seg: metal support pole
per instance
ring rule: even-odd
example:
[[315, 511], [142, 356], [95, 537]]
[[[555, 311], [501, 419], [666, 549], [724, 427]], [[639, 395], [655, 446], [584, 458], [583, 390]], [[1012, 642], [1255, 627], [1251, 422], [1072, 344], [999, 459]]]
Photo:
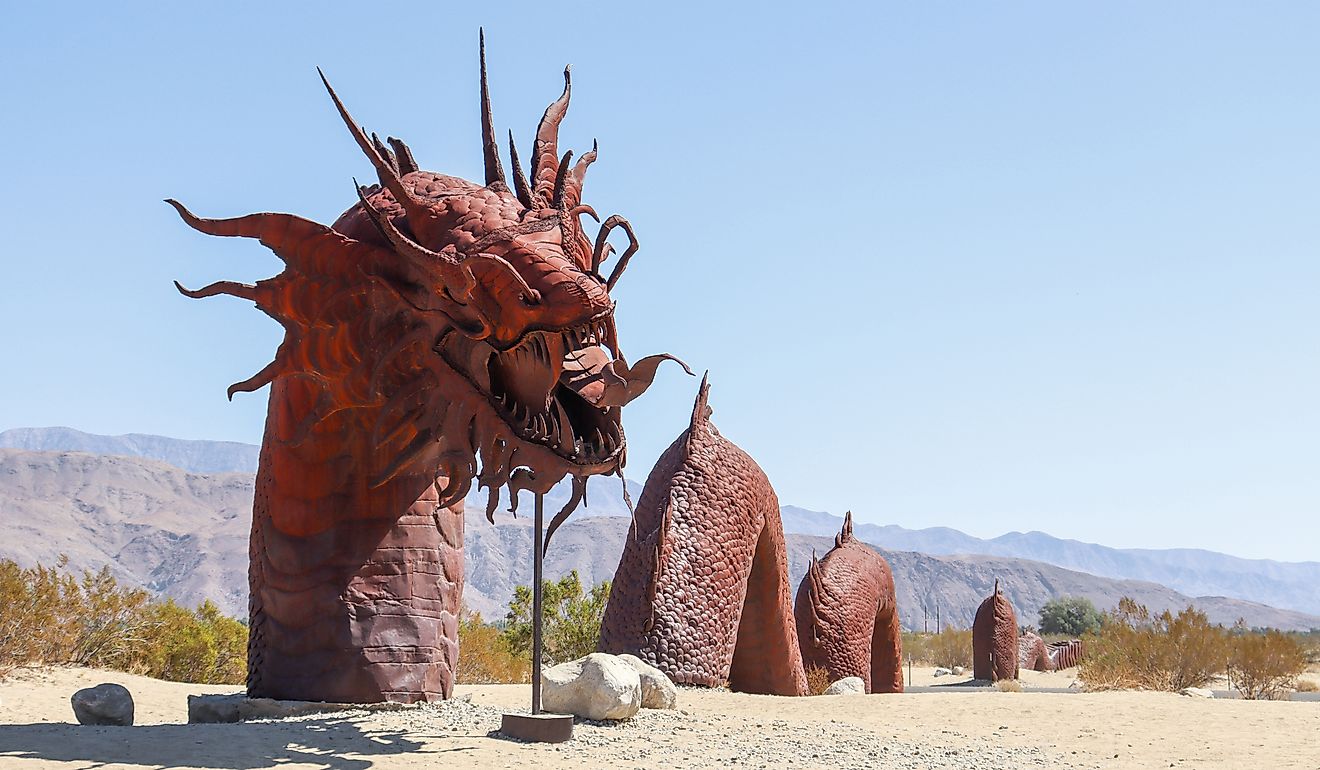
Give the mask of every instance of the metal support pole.
[[543, 494], [537, 493], [535, 497], [534, 536], [534, 571], [533, 604], [532, 698], [531, 711], [532, 715], [541, 714], [542, 627], [543, 575]]

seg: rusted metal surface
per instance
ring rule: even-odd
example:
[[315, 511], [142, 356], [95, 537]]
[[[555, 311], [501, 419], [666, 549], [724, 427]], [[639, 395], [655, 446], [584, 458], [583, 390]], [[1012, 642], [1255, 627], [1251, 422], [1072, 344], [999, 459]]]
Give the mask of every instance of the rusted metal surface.
[[611, 653], [632, 653], [661, 669], [676, 683], [709, 686], [725, 685], [737, 691], [801, 696], [806, 690], [787, 574], [787, 560], [777, 497], [764, 473], [749, 455], [720, 435], [710, 420], [709, 385], [703, 380], [689, 426], [657, 461], [641, 495], [614, 579], [602, 626], [600, 650]]
[[[202, 219], [170, 200], [186, 223], [205, 234], [257, 238], [286, 264], [282, 273], [251, 286], [224, 280], [185, 294], [196, 298], [224, 294], [248, 299], [283, 326], [286, 334], [272, 362], [256, 375], [229, 388], [229, 395], [272, 385], [256, 491], [251, 547], [249, 693], [254, 696], [348, 702], [433, 700], [450, 696], [457, 657], [457, 622], [463, 582], [463, 498], [474, 483], [493, 490], [544, 492], [564, 477], [573, 478], [574, 500], [550, 520], [547, 540], [581, 498], [589, 476], [621, 473], [626, 448], [620, 408], [647, 388], [666, 354], [629, 363], [620, 352], [610, 291], [623, 273], [624, 261], [615, 260], [607, 278], [608, 228], [623, 227], [635, 252], [631, 228], [617, 219], [592, 240], [579, 221], [596, 213], [580, 202], [585, 172], [597, 155], [594, 147], [575, 164], [558, 150], [558, 129], [570, 101], [569, 72], [562, 95], [548, 107], [535, 134], [529, 178], [514, 159], [511, 190], [495, 142], [482, 41], [481, 94], [485, 184], [420, 170], [404, 142], [383, 140], [359, 127], [326, 81], [331, 98], [380, 183], [357, 189], [358, 201], [330, 227], [289, 214], [264, 213], [228, 219]], [[492, 493], [487, 516], [492, 517], [499, 495]]]
[[892, 571], [882, 556], [853, 537], [852, 516], [849, 511], [833, 548], [820, 559], [813, 557], [798, 591], [795, 606], [796, 625], [804, 666], [827, 669], [831, 683], [847, 677], [859, 677], [864, 681], [866, 692], [890, 693], [903, 692], [901, 633]]
[[1018, 636], [1019, 632], [1015, 612], [1010, 602], [1000, 589], [997, 579], [993, 594], [982, 602], [974, 616], [972, 632], [973, 638], [973, 669], [975, 679], [995, 681], [1003, 679], [1017, 679], [1019, 663]]
[[1055, 670], [1055, 666], [1046, 644], [1041, 637], [1030, 631], [1025, 631], [1020, 634], [1018, 641], [1018, 660], [1019, 670], [1028, 670], [1044, 672]]

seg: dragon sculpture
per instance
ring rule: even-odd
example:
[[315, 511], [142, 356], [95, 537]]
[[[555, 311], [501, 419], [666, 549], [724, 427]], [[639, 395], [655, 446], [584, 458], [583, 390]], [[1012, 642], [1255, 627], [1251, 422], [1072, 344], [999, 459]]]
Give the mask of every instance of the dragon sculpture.
[[1019, 637], [1019, 668], [1043, 672], [1059, 670], [1080, 664], [1084, 648], [1082, 640], [1076, 639], [1047, 643], [1036, 633], [1024, 630]]
[[1019, 670], [1028, 670], [1042, 672], [1055, 671], [1055, 666], [1049, 653], [1049, 649], [1043, 638], [1031, 631], [1024, 631], [1019, 634], [1018, 645], [1018, 664]]
[[1019, 664], [1019, 632], [1015, 613], [1011, 604], [1000, 588], [999, 581], [995, 580], [994, 593], [982, 602], [975, 613], [972, 630], [973, 654], [973, 673], [975, 679], [993, 681], [1018, 678]]
[[696, 399], [689, 426], [660, 457], [647, 479], [632, 521], [601, 626], [600, 651], [634, 654], [665, 672], [676, 683], [707, 686], [728, 685], [732, 690], [779, 695], [806, 695], [807, 685], [801, 660], [787, 574], [787, 558], [777, 498], [765, 474], [750, 456], [721, 435], [710, 420], [709, 383], [704, 378]]
[[[282, 273], [251, 286], [224, 280], [184, 294], [195, 299], [222, 294], [250, 300], [284, 327], [285, 336], [271, 364], [227, 394], [272, 386], [257, 479], [250, 549], [249, 695], [256, 697], [354, 702], [435, 700], [450, 697], [457, 658], [457, 621], [463, 584], [463, 499], [474, 482], [490, 490], [489, 519], [505, 487], [516, 511], [518, 491], [544, 492], [563, 478], [572, 477], [572, 499], [547, 527], [547, 539], [581, 500], [590, 475], [622, 474], [626, 448], [620, 408], [648, 388], [665, 353], [629, 364], [619, 347], [611, 294], [639, 244], [628, 221], [608, 217], [591, 240], [579, 217], [600, 218], [581, 200], [585, 172], [598, 155], [595, 146], [574, 164], [572, 151], [559, 154], [557, 131], [570, 102], [570, 72], [564, 69], [564, 90], [540, 119], [526, 176], [510, 133], [512, 188], [502, 166], [491, 114], [483, 35], [480, 57], [484, 185], [420, 169], [403, 141], [370, 134], [355, 122], [322, 74], [329, 95], [357, 145], [374, 167], [379, 184], [357, 188], [359, 200], [330, 227], [290, 214], [264, 213], [228, 219], [201, 219], [171, 199], [186, 224], [208, 235], [256, 238], [284, 262]], [[606, 277], [610, 233], [619, 227], [630, 243]]]
[[821, 667], [827, 671], [831, 682], [848, 677], [860, 677], [865, 684], [865, 692], [896, 693], [904, 690], [901, 649], [901, 635], [893, 575], [885, 559], [853, 536], [852, 514], [848, 512], [834, 546], [821, 560], [814, 555], [798, 591], [795, 606], [796, 625], [804, 665]]

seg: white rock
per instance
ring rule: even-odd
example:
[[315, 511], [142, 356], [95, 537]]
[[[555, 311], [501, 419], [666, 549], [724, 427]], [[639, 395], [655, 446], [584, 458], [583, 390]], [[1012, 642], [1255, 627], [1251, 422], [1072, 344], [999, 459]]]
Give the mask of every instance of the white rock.
[[1192, 697], [1207, 698], [1215, 698], [1214, 693], [1210, 689], [1193, 687], [1189, 687], [1181, 690], [1180, 695]]
[[71, 698], [71, 704], [78, 723], [86, 725], [103, 725], [132, 726], [134, 719], [134, 703], [130, 692], [122, 685], [111, 683], [104, 683], [94, 687], [78, 690]]
[[953, 672], [949, 669], [941, 667], [937, 667], [934, 671], [934, 676], [937, 677], [949, 675]]
[[824, 695], [865, 695], [865, 684], [863, 679], [854, 676], [841, 679], [834, 682], [824, 691]]
[[956, 676], [960, 676], [965, 674], [966, 670], [963, 666], [954, 666], [951, 670], [951, 674]]
[[593, 653], [580, 659], [548, 668], [542, 672], [542, 705], [545, 711], [571, 714], [593, 720], [618, 720], [630, 718], [640, 710], [642, 702], [642, 688], [640, 675], [635, 668], [615, 656], [603, 653]]
[[617, 657], [631, 666], [639, 673], [642, 689], [642, 708], [674, 710], [676, 708], [678, 693], [677, 688], [665, 673], [634, 655], [622, 654]]

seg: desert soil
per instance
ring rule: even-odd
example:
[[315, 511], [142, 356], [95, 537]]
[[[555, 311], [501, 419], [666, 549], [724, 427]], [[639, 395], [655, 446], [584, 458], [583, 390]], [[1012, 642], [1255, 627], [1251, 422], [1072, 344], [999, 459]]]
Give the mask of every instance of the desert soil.
[[[50, 668], [18, 670], [0, 682], [0, 768], [32, 769], [69, 768], [289, 769], [362, 770], [369, 768], [679, 768], [1031, 768], [1320, 768], [1320, 703], [1209, 700], [1164, 693], [1031, 693], [1031, 687], [1069, 687], [1070, 672], [1024, 675], [1027, 692], [1015, 693], [956, 686], [945, 692], [894, 695], [785, 698], [690, 690], [681, 692], [679, 712], [642, 711], [636, 719], [613, 725], [579, 722], [572, 742], [555, 746], [521, 744], [496, 736], [502, 711], [526, 710], [530, 688], [524, 685], [459, 686], [454, 701], [391, 712], [354, 711], [288, 720], [224, 725], [185, 725], [187, 694], [234, 692], [236, 688], [173, 683], [106, 671]], [[68, 699], [76, 689], [107, 681], [126, 685], [136, 698], [137, 724], [130, 728], [79, 726], [74, 719]], [[912, 685], [950, 684], [958, 678], [932, 676], [932, 669], [914, 669]]]

